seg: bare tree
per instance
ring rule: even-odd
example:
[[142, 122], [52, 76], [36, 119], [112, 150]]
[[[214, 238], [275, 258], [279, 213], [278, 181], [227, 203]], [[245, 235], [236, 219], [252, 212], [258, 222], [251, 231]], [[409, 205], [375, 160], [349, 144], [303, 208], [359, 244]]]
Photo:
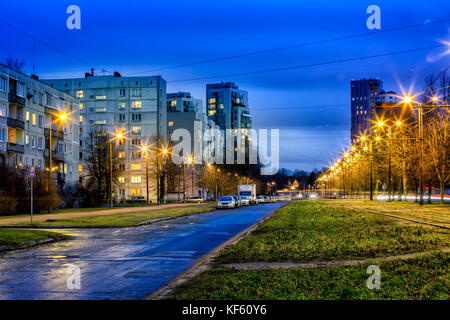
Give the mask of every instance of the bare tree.
[[9, 68], [13, 70], [18, 71], [20, 72], [25, 64], [25, 62], [18, 59], [19, 58], [14, 58], [9, 52], [9, 54], [5, 61], [5, 65]]

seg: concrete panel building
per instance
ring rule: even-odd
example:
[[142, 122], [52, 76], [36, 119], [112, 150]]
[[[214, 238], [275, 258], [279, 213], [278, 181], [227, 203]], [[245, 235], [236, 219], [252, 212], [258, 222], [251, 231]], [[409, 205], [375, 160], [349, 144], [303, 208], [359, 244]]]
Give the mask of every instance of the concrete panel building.
[[[52, 157], [53, 176], [58, 182], [63, 192], [73, 192], [78, 183], [79, 155], [79, 100], [66, 93], [58, 90], [38, 80], [36, 76], [29, 76], [0, 64], [0, 159], [19, 168], [33, 167], [49, 171], [50, 149]], [[60, 114], [67, 114], [69, 118], [65, 121], [57, 120]], [[50, 127], [53, 135], [50, 140]]]
[[[102, 131], [111, 135], [120, 130], [124, 130], [126, 138], [123, 145], [117, 145], [120, 174], [118, 178], [118, 186], [114, 186], [113, 197], [116, 201], [128, 199], [135, 196], [146, 196], [145, 160], [139, 149], [143, 144], [149, 144], [167, 140], [166, 80], [159, 76], [131, 77], [123, 77], [117, 72], [112, 76], [94, 76], [93, 72], [87, 74], [82, 78], [45, 80], [49, 85], [65, 92], [80, 99], [80, 123], [81, 127], [80, 142], [81, 146], [80, 153], [81, 166], [86, 156], [82, 154], [87, 151], [83, 145], [91, 133]], [[150, 179], [150, 186], [149, 201], [156, 201], [156, 179]]]

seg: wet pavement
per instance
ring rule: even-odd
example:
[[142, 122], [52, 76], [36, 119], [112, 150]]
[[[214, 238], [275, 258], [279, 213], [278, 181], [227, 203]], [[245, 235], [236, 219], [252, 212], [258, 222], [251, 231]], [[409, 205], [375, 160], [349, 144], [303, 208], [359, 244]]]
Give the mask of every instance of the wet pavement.
[[[0, 255], [0, 299], [140, 299], [154, 291], [194, 264], [196, 259], [279, 208], [284, 203], [274, 203], [229, 210], [223, 210], [200, 214], [157, 223], [152, 225], [133, 228], [99, 229], [61, 229], [57, 232], [75, 236], [75, 239], [23, 250], [14, 251]], [[67, 282], [74, 284], [70, 266], [78, 267], [80, 271], [80, 289], [68, 288]]]

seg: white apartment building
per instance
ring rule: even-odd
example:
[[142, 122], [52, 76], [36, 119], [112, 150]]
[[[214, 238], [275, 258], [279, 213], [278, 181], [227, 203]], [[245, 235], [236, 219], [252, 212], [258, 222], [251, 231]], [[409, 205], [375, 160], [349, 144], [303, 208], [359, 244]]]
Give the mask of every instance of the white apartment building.
[[[77, 99], [61, 91], [55, 89], [43, 83], [35, 76], [28, 76], [0, 64], [0, 159], [19, 168], [27, 169], [32, 166], [44, 170], [49, 171], [49, 161], [50, 125], [52, 133], [51, 145], [53, 174], [64, 192], [73, 192], [78, 183], [79, 155], [79, 103]], [[64, 122], [57, 120], [60, 114], [68, 114], [68, 119]]]
[[[129, 77], [123, 77], [117, 72], [112, 76], [94, 76], [93, 72], [87, 74], [82, 78], [45, 80], [49, 85], [65, 92], [80, 99], [80, 114], [79, 119], [81, 132], [80, 137], [80, 154], [81, 172], [85, 158], [82, 154], [87, 150], [83, 147], [92, 131], [104, 131], [110, 136], [123, 129], [126, 137], [122, 146], [117, 143], [114, 151], [118, 153], [120, 174], [118, 178], [118, 184], [113, 191], [113, 198], [117, 201], [127, 199], [134, 196], [146, 196], [145, 159], [139, 149], [142, 145], [155, 143], [159, 140], [165, 142], [167, 138], [166, 82], [161, 76]], [[156, 180], [152, 178], [149, 182], [149, 200], [156, 201]], [[79, 175], [83, 178], [83, 172]]]

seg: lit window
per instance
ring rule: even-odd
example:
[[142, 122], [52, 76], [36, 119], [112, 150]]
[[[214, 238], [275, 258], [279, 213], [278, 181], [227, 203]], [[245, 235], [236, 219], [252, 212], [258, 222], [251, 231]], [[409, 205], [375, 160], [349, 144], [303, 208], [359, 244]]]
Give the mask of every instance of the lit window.
[[106, 95], [98, 95], [94, 97], [96, 98], [94, 99], [99, 100], [106, 100]]
[[29, 111], [26, 111], [26, 121], [30, 121], [30, 115]]
[[78, 168], [79, 172], [82, 172], [83, 170], [82, 164], [79, 164]]
[[240, 99], [238, 98], [236, 98], [236, 103], [240, 104], [238, 103], [240, 103]]
[[210, 98], [209, 101], [210, 105], [211, 103], [215, 103], [216, 101], [216, 99], [214, 98]]
[[209, 110], [208, 112], [208, 116], [214, 116], [216, 112], [216, 110]]
[[99, 125], [103, 125], [106, 124], [106, 120], [97, 120], [96, 119], [95, 124]]
[[123, 158], [125, 158], [125, 153], [126, 152], [122, 151], [118, 153], [118, 157], [122, 159]]
[[141, 195], [141, 189], [137, 188], [136, 189], [134, 188], [132, 189], [131, 190], [131, 195], [133, 196], [137, 196]]
[[140, 134], [141, 132], [141, 127], [139, 126], [133, 126], [132, 129], [132, 133], [136, 134]]
[[132, 164], [131, 166], [131, 170], [141, 170], [141, 164]]
[[83, 90], [79, 90], [76, 92], [76, 96], [79, 98], [83, 98], [84, 96]]
[[29, 143], [29, 135], [25, 135], [25, 144], [28, 145]]
[[32, 125], [35, 126], [36, 124], [36, 115], [34, 112], [32, 115]]
[[126, 105], [126, 103], [124, 102], [120, 102], [119, 107], [121, 109], [125, 109]]
[[140, 101], [132, 101], [132, 107], [133, 109], [137, 109], [142, 108], [142, 102]]
[[80, 123], [83, 123], [83, 117], [84, 116], [80, 115], [80, 120], [79, 118]]
[[174, 121], [169, 121], [168, 124], [168, 126], [172, 127], [174, 123], [172, 122]]
[[80, 106], [80, 110], [83, 110], [84, 106], [83, 103], [79, 103], [81, 104], [78, 106]]
[[121, 176], [118, 178], [119, 183], [125, 183], [125, 177]]
[[106, 107], [98, 107], [100, 108], [96, 108], [96, 112], [106, 112]]
[[131, 178], [131, 182], [134, 183], [141, 183], [141, 177], [139, 176], [132, 176]]

